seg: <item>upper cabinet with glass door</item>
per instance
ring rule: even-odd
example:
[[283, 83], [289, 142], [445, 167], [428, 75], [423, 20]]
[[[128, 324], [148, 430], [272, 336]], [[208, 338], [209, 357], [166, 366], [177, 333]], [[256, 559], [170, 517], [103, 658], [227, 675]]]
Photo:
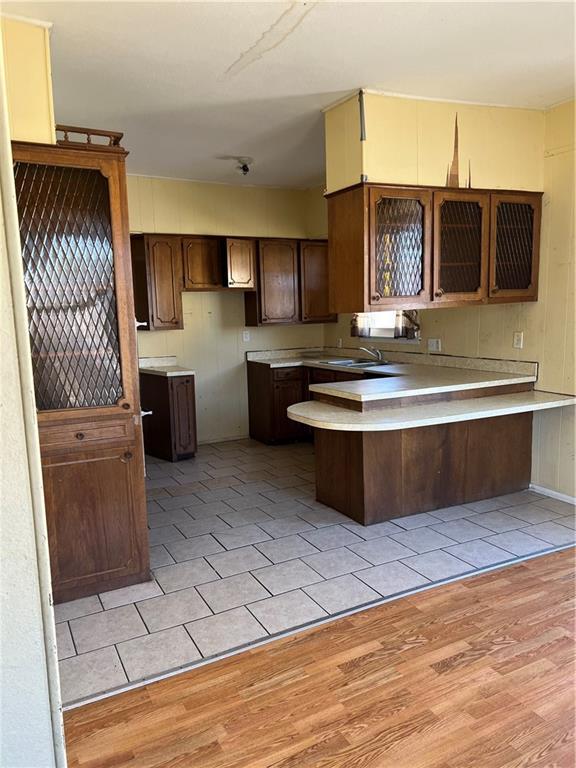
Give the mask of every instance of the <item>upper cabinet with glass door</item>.
[[434, 191], [434, 248], [433, 301], [440, 303], [456, 302], [481, 303], [487, 295], [488, 256], [489, 242], [489, 193], [447, 190]]
[[432, 221], [432, 193], [428, 190], [415, 190], [372, 188], [369, 195], [370, 207], [370, 292], [369, 301], [371, 306], [382, 304], [388, 306], [427, 302], [430, 294], [430, 276]]
[[328, 195], [329, 267], [330, 311], [335, 313], [366, 312], [396, 308], [453, 307], [473, 304], [537, 300], [538, 250], [542, 192], [493, 192], [486, 190], [386, 186], [377, 184], [360, 184]]

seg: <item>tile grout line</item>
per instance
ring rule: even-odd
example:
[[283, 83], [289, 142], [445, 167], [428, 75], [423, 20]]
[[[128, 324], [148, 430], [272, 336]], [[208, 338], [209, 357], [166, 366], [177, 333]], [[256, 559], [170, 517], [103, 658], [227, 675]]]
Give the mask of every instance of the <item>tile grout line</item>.
[[[505, 562], [483, 567], [461, 574], [398, 593], [349, 609], [333, 614], [275, 634], [270, 634], [265, 638], [239, 647], [233, 650], [199, 661], [144, 679], [81, 699], [63, 705], [63, 712], [82, 706], [162, 680], [239, 654], [277, 640], [297, 634], [305, 630], [322, 626], [331, 622], [380, 605], [437, 587], [450, 584], [476, 576], [519, 564], [543, 556], [567, 550], [573, 548], [575, 544], [567, 544], [553, 547], [544, 551], [516, 557], [516, 559]], [[244, 606], [249, 610], [252, 603]]]

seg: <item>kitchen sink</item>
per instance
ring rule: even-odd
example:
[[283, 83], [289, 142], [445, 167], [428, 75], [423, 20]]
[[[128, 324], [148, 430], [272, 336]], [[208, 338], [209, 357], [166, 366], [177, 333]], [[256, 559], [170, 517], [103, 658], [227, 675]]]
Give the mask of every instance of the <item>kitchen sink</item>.
[[367, 368], [376, 366], [380, 366], [388, 364], [387, 361], [379, 361], [373, 360], [375, 361], [364, 361], [354, 362], [346, 365], [346, 367], [353, 368]]

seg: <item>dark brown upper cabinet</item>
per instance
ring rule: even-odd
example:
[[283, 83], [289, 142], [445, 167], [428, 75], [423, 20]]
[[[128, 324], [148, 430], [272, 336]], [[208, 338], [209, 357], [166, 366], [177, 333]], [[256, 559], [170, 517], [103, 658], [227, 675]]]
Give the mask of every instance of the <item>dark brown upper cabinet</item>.
[[448, 190], [434, 191], [434, 255], [433, 278], [433, 303], [461, 302], [472, 303], [482, 303], [487, 297], [487, 287], [489, 240], [489, 193]]
[[420, 308], [462, 306], [475, 304], [537, 300], [539, 242], [542, 193], [508, 192], [485, 190], [386, 186], [381, 184], [361, 184], [328, 195], [329, 263], [329, 309], [333, 312], [365, 312], [397, 308]]
[[256, 241], [252, 239], [234, 238], [226, 238], [225, 245], [226, 282], [227, 288], [246, 290], [254, 290], [256, 287]]
[[492, 224], [490, 240], [489, 296], [491, 302], [505, 302], [511, 299], [524, 300], [532, 300], [537, 299], [541, 210], [542, 198], [541, 193], [491, 193], [491, 218]]
[[323, 241], [300, 241], [300, 286], [301, 318], [303, 323], [311, 323], [334, 322], [336, 317], [329, 309], [328, 280], [328, 244]]
[[131, 235], [131, 244], [135, 311], [137, 323], [147, 323], [147, 330], [183, 329], [183, 319], [181, 293], [183, 285], [183, 269], [180, 237], [172, 235]]
[[369, 195], [370, 254], [369, 263], [369, 301], [371, 308], [383, 303], [388, 307], [427, 300], [430, 294], [430, 278], [432, 227], [432, 194], [430, 190], [415, 190], [371, 188]]
[[221, 256], [218, 239], [214, 237], [181, 237], [184, 275], [184, 291], [196, 291], [217, 290], [223, 288], [223, 278]]
[[298, 263], [298, 241], [290, 240], [260, 240], [258, 246], [258, 288], [257, 295], [245, 293], [246, 325], [293, 324], [300, 322]]
[[278, 324], [290, 324], [336, 322], [337, 316], [329, 311], [329, 295], [327, 249], [327, 241], [269, 239], [258, 241], [257, 266], [257, 290], [253, 293], [245, 292], [245, 314], [247, 326]]

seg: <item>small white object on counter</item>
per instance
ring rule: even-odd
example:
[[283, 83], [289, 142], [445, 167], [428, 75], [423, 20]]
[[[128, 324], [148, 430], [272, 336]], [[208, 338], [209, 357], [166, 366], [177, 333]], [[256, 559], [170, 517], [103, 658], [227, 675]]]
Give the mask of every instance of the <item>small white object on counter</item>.
[[358, 412], [316, 401], [310, 401], [296, 404], [289, 407], [286, 412], [292, 420], [303, 423], [315, 428], [340, 431], [386, 431], [406, 429], [455, 422], [496, 417], [511, 414], [568, 406], [576, 404], [576, 397], [536, 391], [500, 395], [416, 405], [392, 406], [366, 412]]

